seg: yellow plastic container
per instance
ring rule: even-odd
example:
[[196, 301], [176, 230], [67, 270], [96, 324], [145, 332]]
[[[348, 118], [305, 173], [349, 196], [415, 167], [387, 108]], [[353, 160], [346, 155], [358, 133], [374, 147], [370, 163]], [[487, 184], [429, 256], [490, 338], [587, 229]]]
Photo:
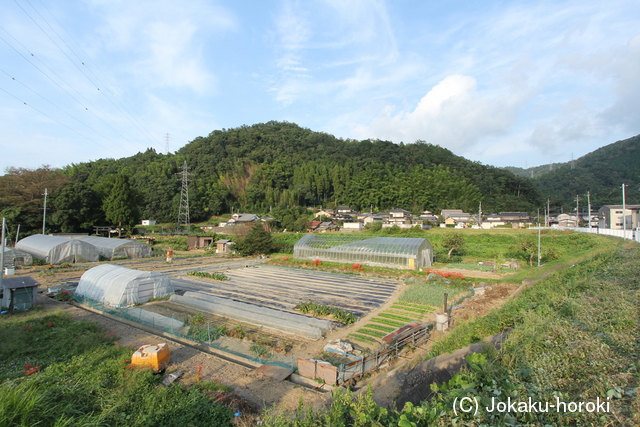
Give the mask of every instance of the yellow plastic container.
[[131, 364], [134, 366], [145, 367], [151, 367], [155, 373], [165, 370], [170, 361], [170, 353], [168, 345], [165, 343], [154, 345], [144, 345], [138, 348], [138, 350], [133, 353]]

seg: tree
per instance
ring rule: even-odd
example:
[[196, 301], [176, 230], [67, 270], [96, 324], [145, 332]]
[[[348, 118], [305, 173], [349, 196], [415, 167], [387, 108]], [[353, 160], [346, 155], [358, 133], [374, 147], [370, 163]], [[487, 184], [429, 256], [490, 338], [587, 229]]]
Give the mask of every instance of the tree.
[[246, 256], [261, 254], [269, 254], [272, 250], [272, 237], [270, 233], [265, 230], [261, 222], [256, 222], [252, 229], [247, 235], [237, 246], [241, 255]]
[[53, 212], [51, 216], [51, 223], [59, 227], [60, 231], [67, 233], [71, 233], [83, 231], [87, 231], [91, 232], [94, 225], [102, 225], [104, 222], [104, 216], [99, 195], [85, 184], [80, 182], [74, 182], [66, 185], [52, 194], [52, 202]]
[[118, 232], [120, 237], [122, 227], [126, 227], [128, 231], [139, 221], [139, 213], [137, 208], [136, 197], [129, 184], [127, 176], [123, 174], [119, 174], [116, 178], [115, 182], [104, 202], [103, 207], [107, 221], [118, 226]]
[[537, 255], [538, 247], [537, 242], [533, 238], [526, 236], [522, 236], [519, 240], [517, 244], [517, 250], [524, 255], [529, 255], [529, 265], [533, 267], [533, 258]]
[[0, 210], [3, 216], [7, 218], [7, 226], [11, 228], [21, 225], [21, 234], [26, 235], [35, 230], [40, 230], [42, 226], [44, 193], [46, 188], [51, 195], [69, 180], [57, 169], [53, 169], [46, 164], [37, 169], [15, 168], [8, 168], [6, 175], [0, 177]]
[[455, 251], [459, 251], [463, 248], [465, 244], [464, 237], [459, 233], [452, 233], [444, 238], [442, 242], [443, 246], [448, 250], [448, 258], [450, 259], [453, 252]]

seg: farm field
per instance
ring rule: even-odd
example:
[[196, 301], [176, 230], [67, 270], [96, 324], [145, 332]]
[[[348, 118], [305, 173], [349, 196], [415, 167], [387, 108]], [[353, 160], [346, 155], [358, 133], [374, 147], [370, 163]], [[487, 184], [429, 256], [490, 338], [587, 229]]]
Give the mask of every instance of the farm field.
[[216, 281], [184, 275], [170, 278], [176, 289], [194, 291], [280, 310], [293, 311], [298, 304], [310, 300], [314, 302], [344, 309], [359, 317], [384, 304], [397, 289], [399, 283], [395, 281], [321, 272], [296, 270], [283, 268], [259, 266], [261, 267], [231, 269], [223, 272], [229, 279], [224, 281]]

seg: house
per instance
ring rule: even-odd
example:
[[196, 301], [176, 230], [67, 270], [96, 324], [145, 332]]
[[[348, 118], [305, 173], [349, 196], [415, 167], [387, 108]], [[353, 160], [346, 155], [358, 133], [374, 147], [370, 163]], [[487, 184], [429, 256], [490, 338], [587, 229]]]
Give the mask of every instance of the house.
[[204, 248], [209, 247], [212, 245], [214, 237], [212, 236], [187, 236], [187, 246], [190, 248]]
[[348, 206], [337, 206], [336, 211], [335, 218], [339, 220], [346, 221], [351, 221], [358, 216], [358, 212], [354, 211]]
[[228, 225], [235, 224], [243, 224], [254, 222], [260, 220], [260, 217], [255, 214], [245, 213], [237, 213], [232, 215], [232, 218], [228, 221]]
[[395, 208], [389, 212], [387, 217], [383, 221], [383, 228], [389, 228], [395, 226], [400, 228], [405, 229], [411, 228], [415, 226], [423, 226], [423, 220], [417, 217], [414, 217], [412, 213], [403, 209]]
[[576, 215], [569, 215], [571, 214], [562, 213], [557, 216], [557, 221], [558, 227], [576, 227], [578, 226], [576, 218]]
[[331, 219], [335, 218], [335, 211], [331, 209], [321, 209], [314, 214], [314, 218], [318, 218], [325, 217]]
[[226, 254], [231, 253], [235, 244], [235, 243], [230, 240], [224, 239], [220, 239], [215, 242], [216, 246], [216, 253], [219, 254]]
[[329, 221], [327, 222], [323, 222], [317, 227], [315, 231], [321, 233], [335, 231], [339, 231], [340, 229], [338, 225], [333, 222]]
[[152, 226], [156, 225], [156, 220], [142, 220], [141, 225], [146, 226]]
[[309, 232], [315, 232], [318, 227], [322, 224], [322, 221], [311, 221], [308, 223], [307, 230]]
[[419, 217], [426, 223], [438, 224], [439, 220], [438, 216], [429, 211], [426, 210], [420, 214]]
[[471, 214], [463, 212], [462, 210], [442, 210], [441, 215], [443, 217], [445, 226], [456, 226], [459, 228], [465, 228], [469, 226], [471, 222], [475, 222]]
[[500, 215], [505, 224], [510, 224], [514, 228], [523, 228], [528, 224], [532, 222], [532, 218], [528, 213], [518, 212], [501, 212]]
[[38, 283], [31, 276], [23, 276], [21, 277], [4, 277], [2, 281], [2, 289], [0, 289], [0, 309], [12, 311], [21, 311], [31, 309], [36, 303]]
[[364, 223], [362, 222], [357, 221], [353, 222], [344, 222], [342, 227], [342, 231], [344, 232], [348, 232], [361, 231], [364, 229]]
[[463, 210], [459, 209], [445, 209], [441, 210], [441, 217], [445, 220], [452, 214], [464, 214]]
[[482, 228], [485, 229], [490, 229], [494, 228], [498, 226], [502, 226], [506, 225], [506, 223], [502, 218], [500, 215], [494, 214], [489, 214], [485, 216], [482, 222]]
[[[617, 229], [621, 230], [626, 228], [628, 230], [640, 227], [640, 205], [632, 205], [626, 204], [625, 206], [621, 205], [603, 205], [598, 212], [600, 227], [603, 228]], [[623, 217], [625, 224], [623, 223]]]

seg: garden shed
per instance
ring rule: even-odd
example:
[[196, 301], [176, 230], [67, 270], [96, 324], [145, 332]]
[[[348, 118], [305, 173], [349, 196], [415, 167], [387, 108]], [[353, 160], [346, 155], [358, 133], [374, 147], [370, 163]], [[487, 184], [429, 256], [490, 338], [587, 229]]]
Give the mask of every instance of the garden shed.
[[7, 309], [10, 311], [21, 311], [30, 309], [36, 304], [38, 283], [31, 276], [25, 276], [21, 277], [4, 277], [2, 281], [2, 289], [0, 289], [0, 306], [2, 310]]
[[147, 244], [133, 240], [114, 238], [108, 238], [96, 236], [89, 236], [78, 239], [90, 244], [97, 248], [99, 255], [107, 259], [120, 258], [135, 258], [150, 257], [152, 254], [152, 248]]
[[19, 265], [29, 265], [33, 264], [33, 259], [32, 255], [24, 251], [18, 250], [19, 249], [4, 247], [4, 266], [7, 267]]
[[78, 239], [71, 239], [63, 237], [38, 234], [24, 238], [17, 242], [16, 248], [30, 254], [34, 257], [45, 261], [52, 264], [83, 262], [91, 262], [98, 261], [99, 255], [97, 248], [90, 244]]
[[357, 263], [372, 266], [406, 269], [417, 269], [431, 266], [434, 256], [433, 249], [429, 241], [423, 238], [402, 238], [341, 235], [309, 234], [300, 239], [294, 246], [294, 258], [302, 259], [341, 262], [342, 263]]
[[142, 271], [131, 269], [116, 265], [105, 264], [87, 270], [81, 277], [75, 293], [79, 296], [113, 307], [129, 307], [135, 304], [148, 302], [151, 298], [160, 298], [172, 295], [174, 291], [172, 284], [168, 276], [158, 272]]

